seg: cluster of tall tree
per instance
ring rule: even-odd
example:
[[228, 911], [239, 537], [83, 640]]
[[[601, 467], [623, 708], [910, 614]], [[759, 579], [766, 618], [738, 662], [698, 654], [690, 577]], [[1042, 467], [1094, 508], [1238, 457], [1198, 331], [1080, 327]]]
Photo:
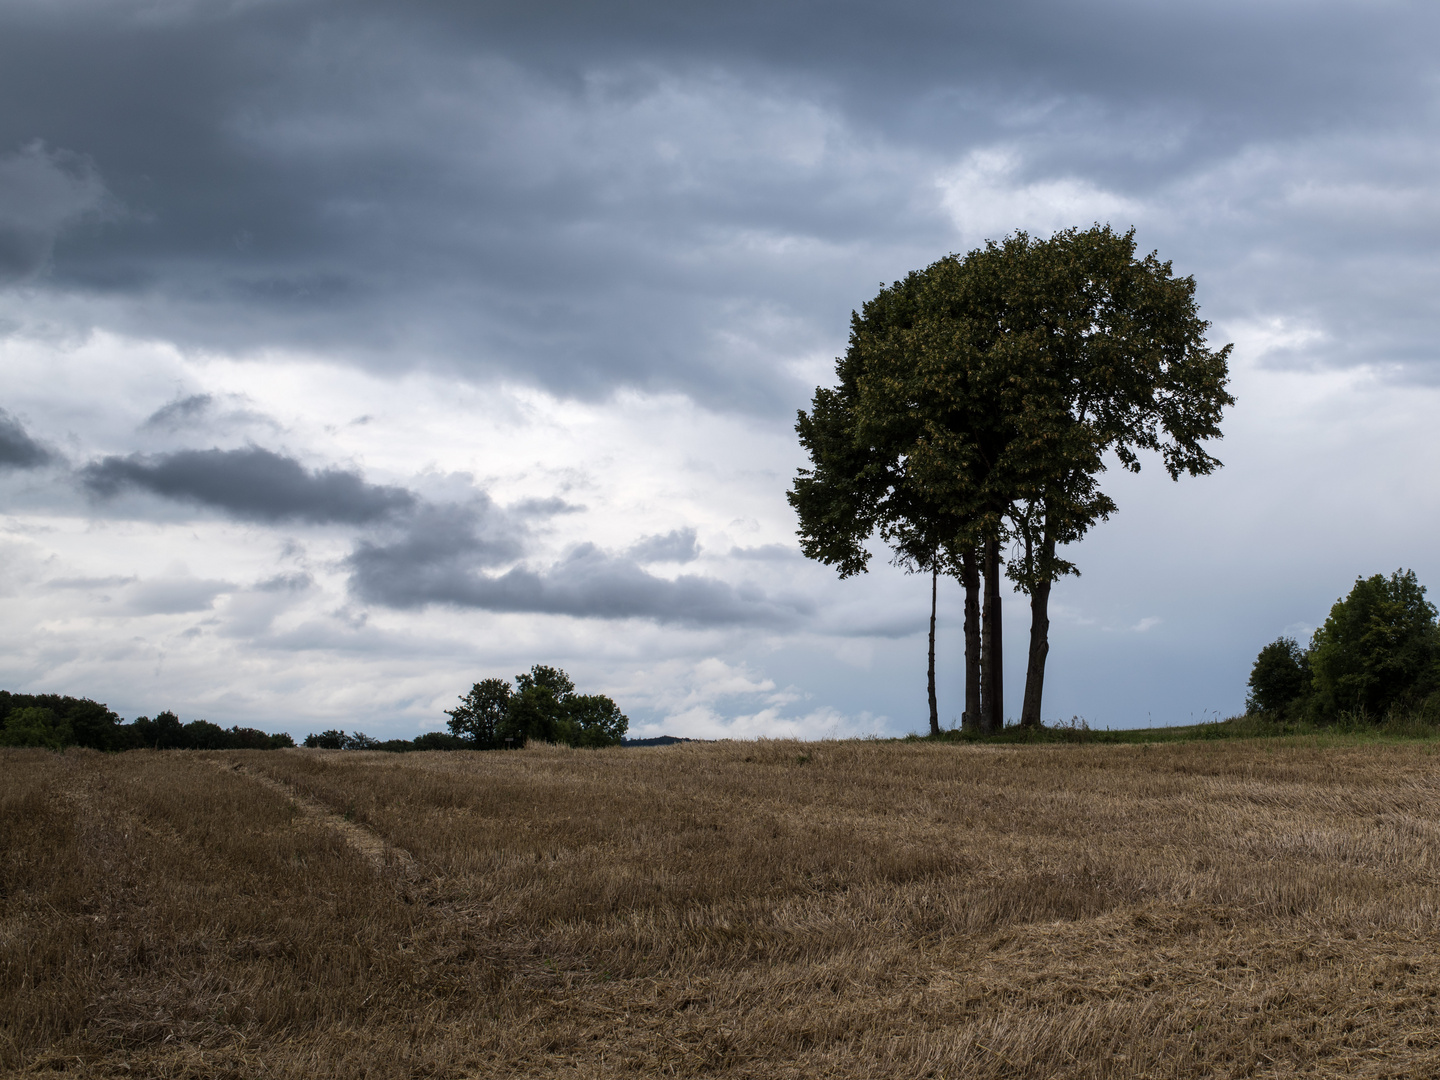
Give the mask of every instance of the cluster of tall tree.
[[1053, 582], [1079, 570], [1061, 551], [1118, 508], [1098, 485], [1110, 459], [1138, 473], [1141, 451], [1154, 451], [1170, 476], [1209, 474], [1221, 464], [1202, 445], [1219, 437], [1223, 409], [1234, 402], [1227, 390], [1229, 346], [1208, 348], [1191, 277], [1178, 277], [1153, 253], [1137, 259], [1133, 233], [1098, 226], [1038, 239], [1021, 231], [961, 256], [951, 255], [886, 287], [852, 316], [849, 348], [836, 364], [837, 386], [816, 389], [810, 412], [800, 411], [796, 429], [811, 465], [799, 471], [788, 496], [799, 517], [802, 550], [848, 576], [866, 571], [876, 533], [889, 545], [898, 566], [932, 576], [928, 677], [931, 732], [940, 732], [935, 685], [935, 616], [939, 577], [956, 577], [964, 588], [965, 690], [964, 726], [985, 735], [1004, 727], [1001, 573], [1030, 598], [1031, 628], [1021, 724], [1039, 727], [1049, 636], [1048, 603]]
[[574, 682], [563, 670], [546, 665], [534, 665], [529, 672], [516, 675], [514, 687], [501, 678], [488, 678], [476, 683], [455, 709], [447, 711], [451, 732], [472, 748], [487, 749], [524, 744], [531, 740], [585, 747], [619, 745], [628, 730], [628, 719], [609, 696], [576, 694]]
[[1282, 637], [1261, 649], [1248, 682], [1247, 711], [1280, 719], [1330, 722], [1345, 716], [1381, 721], [1394, 711], [1440, 722], [1440, 618], [1412, 570], [1398, 570], [1387, 578], [1378, 574], [1356, 580], [1348, 595], [1337, 600], [1306, 648], [1290, 637]]

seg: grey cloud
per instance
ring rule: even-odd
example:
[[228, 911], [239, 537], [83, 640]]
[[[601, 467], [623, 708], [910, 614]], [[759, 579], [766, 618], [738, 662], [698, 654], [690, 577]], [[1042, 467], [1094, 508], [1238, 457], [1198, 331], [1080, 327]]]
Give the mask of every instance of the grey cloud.
[[130, 584], [137, 579], [133, 576], [103, 576], [101, 577], [80, 577], [52, 579], [45, 583], [47, 588], [54, 589], [87, 589], [113, 587]]
[[638, 563], [666, 562], [683, 563], [694, 561], [699, 555], [695, 528], [687, 527], [661, 535], [651, 535], [642, 538], [629, 548], [627, 554]]
[[[1163, 221], [1175, 207], [1210, 206], [1204, 185], [1255, 150], [1343, 130], [1397, 137], [1393, 162], [1432, 142], [1429, 48], [1440, 14], [1419, 5], [1375, 11], [1361, 4], [1234, 4], [1147, 6], [1108, 0], [982, 3], [661, 5], [306, 3], [174, 9], [157, 21], [146, 4], [6, 9], [0, 26], [0, 147], [27, 146], [34, 133], [91, 155], [131, 212], [103, 228], [61, 235], [46, 295], [128, 300], [102, 312], [114, 329], [238, 351], [283, 344], [335, 352], [381, 369], [434, 364], [471, 378], [520, 378], [568, 395], [603, 395], [621, 386], [684, 391], [714, 406], [784, 412], [807, 387], [781, 363], [842, 346], [847, 311], [887, 280], [956, 246], [961, 239], [935, 191], [936, 178], [975, 151], [999, 146], [1016, 156], [1004, 190], [1076, 185], [1112, 194], [1121, 206], [1159, 204], [1153, 233], [1186, 269], [1211, 270], [1219, 301], [1239, 314], [1270, 273], [1269, 255], [1315, 234], [1309, 223], [1267, 213], [1270, 198], [1314, 179], [1311, 167], [1233, 187], [1205, 221]], [[1353, 244], [1325, 228], [1293, 280], [1335, 288], [1418, 240], [1392, 224]], [[1433, 364], [1421, 346], [1434, 336], [1428, 317], [1380, 349], [1410, 371]], [[72, 210], [98, 198], [95, 178], [43, 151], [46, 174], [70, 176]], [[1329, 317], [1335, 334], [1377, 327], [1351, 299]], [[1034, 224], [1023, 202], [1002, 202], [991, 217], [1003, 229]], [[1060, 196], [1053, 201], [1084, 225], [1092, 207]], [[1376, 159], [1366, 178], [1390, 186], [1394, 170]], [[1351, 264], [1335, 270], [1332, 256], [1352, 250]]]
[[306, 572], [295, 572], [293, 573], [276, 575], [256, 583], [253, 587], [255, 591], [266, 593], [293, 593], [305, 591], [314, 584], [313, 576]]
[[143, 421], [138, 429], [142, 432], [173, 435], [188, 429], [208, 431], [233, 431], [264, 427], [273, 431], [280, 430], [280, 425], [272, 418], [250, 407], [252, 401], [244, 394], [226, 394], [220, 397], [209, 393], [196, 393], [177, 397], [159, 408]]
[[112, 201], [92, 162], [83, 156], [62, 150], [53, 150], [34, 140], [13, 152], [0, 154], [0, 284], [12, 283], [34, 277], [49, 266], [56, 238], [67, 227], [112, 208]]
[[189, 578], [172, 578], [139, 582], [131, 589], [125, 606], [128, 611], [137, 614], [182, 614], [211, 610], [218, 595], [232, 591], [237, 587], [226, 581]]
[[206, 393], [185, 396], [168, 403], [155, 411], [143, 423], [141, 427], [169, 431], [174, 431], [209, 412], [214, 402], [213, 395]]
[[363, 601], [408, 610], [433, 604], [502, 612], [525, 612], [608, 619], [639, 618], [690, 626], [748, 625], [789, 625], [813, 609], [805, 599], [776, 600], [750, 587], [736, 587], [704, 576], [684, 575], [672, 581], [649, 574], [631, 558], [611, 556], [592, 544], [582, 544], [542, 572], [518, 566], [495, 576], [481, 571], [492, 554], [460, 528], [447, 531], [421, 528], [393, 545], [361, 542], [349, 558], [351, 591]]
[[928, 626], [925, 617], [903, 616], [896, 616], [888, 618], [848, 621], [824, 627], [825, 631], [838, 637], [861, 638], [882, 638], [897, 639], [910, 637], [924, 632]]
[[510, 505], [507, 509], [509, 513], [522, 517], [546, 518], [564, 514], [576, 513], [585, 510], [584, 506], [570, 503], [559, 497], [548, 497], [546, 498], [527, 498]]
[[756, 561], [782, 561], [800, 558], [799, 550], [783, 544], [775, 543], [749, 547], [733, 546], [728, 554], [733, 558]]
[[314, 584], [312, 575], [300, 572], [275, 575], [236, 592], [230, 597], [224, 612], [221, 631], [222, 636], [252, 638], [269, 633], [275, 618], [292, 607]]
[[0, 471], [7, 468], [20, 469], [33, 469], [54, 461], [55, 455], [31, 436], [18, 420], [0, 408]]
[[254, 639], [257, 646], [289, 655], [313, 651], [376, 657], [390, 662], [398, 658], [432, 660], [440, 657], [473, 660], [473, 647], [468, 642], [403, 631], [389, 630], [369, 625], [362, 619], [352, 621], [337, 614], [330, 617], [305, 620], [293, 628], [265, 633]]
[[[522, 533], [483, 495], [470, 504], [425, 505], [408, 521], [400, 536], [388, 542], [362, 541], [351, 556], [352, 584], [358, 579], [372, 583], [360, 591], [365, 595], [384, 593], [393, 588], [396, 597], [413, 587], [400, 582], [417, 583], [441, 567], [489, 567], [511, 562], [523, 554]], [[412, 585], [424, 592], [423, 585]], [[392, 606], [414, 606], [402, 603]]]
[[86, 466], [79, 472], [82, 485], [99, 498], [112, 498], [126, 488], [143, 490], [162, 497], [211, 507], [243, 520], [274, 522], [289, 520], [318, 524], [335, 523], [358, 525], [379, 522], [417, 506], [416, 496], [403, 488], [370, 484], [355, 472], [337, 469], [307, 470], [298, 460], [256, 447], [233, 450], [190, 450], [151, 456], [109, 456]]

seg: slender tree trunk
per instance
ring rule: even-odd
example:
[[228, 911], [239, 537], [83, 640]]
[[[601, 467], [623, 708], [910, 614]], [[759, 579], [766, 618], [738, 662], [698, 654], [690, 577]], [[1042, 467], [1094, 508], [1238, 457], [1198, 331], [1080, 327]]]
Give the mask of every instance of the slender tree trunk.
[[940, 732], [936, 686], [936, 620], [938, 589], [938, 561], [932, 568], [932, 603], [929, 626], [928, 685], [930, 732], [932, 736], [938, 736]]
[[1048, 653], [1048, 600], [1051, 589], [1051, 582], [1045, 582], [1034, 587], [1030, 597], [1031, 615], [1031, 624], [1025, 690], [1020, 722], [1022, 726], [1038, 728], [1042, 725], [1041, 712], [1045, 664]]
[[994, 734], [1000, 732], [1004, 725], [1003, 690], [1003, 655], [1000, 580], [999, 538], [991, 537], [984, 541], [984, 566], [985, 592], [982, 619], [982, 710], [981, 733]]
[[[1047, 580], [1034, 586], [1031, 593], [1031, 625], [1025, 689], [1021, 718], [1022, 726], [1038, 728], [1042, 725], [1042, 700], [1045, 665], [1048, 654], [1048, 601], [1053, 583]], [[1043, 557], [1042, 564], [1047, 570], [1053, 559], [1055, 545], [1047, 527], [1042, 543]]]
[[965, 708], [962, 723], [963, 730], [974, 732], [980, 731], [982, 717], [981, 664], [980, 573], [976, 550], [972, 548], [962, 554], [962, 582], [964, 589]]

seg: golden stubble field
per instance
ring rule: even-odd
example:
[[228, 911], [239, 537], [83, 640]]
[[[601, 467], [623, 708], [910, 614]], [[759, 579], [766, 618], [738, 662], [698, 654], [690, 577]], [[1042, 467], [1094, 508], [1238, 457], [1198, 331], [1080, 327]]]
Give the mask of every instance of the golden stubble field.
[[309, 751], [206, 753], [0, 751], [0, 1066], [8, 1075], [257, 1077], [526, 1076], [985, 1077], [1440, 1076], [1440, 763], [1431, 744], [1327, 746], [1274, 740], [1142, 747], [984, 747], [866, 742], [741, 742], [625, 750], [407, 754]]

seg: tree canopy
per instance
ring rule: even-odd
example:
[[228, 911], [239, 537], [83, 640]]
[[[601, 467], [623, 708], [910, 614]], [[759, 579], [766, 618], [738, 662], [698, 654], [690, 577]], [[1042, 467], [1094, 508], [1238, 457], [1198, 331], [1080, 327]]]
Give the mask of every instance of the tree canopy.
[[534, 665], [530, 671], [516, 675], [514, 690], [502, 679], [491, 677], [476, 683], [455, 709], [447, 710], [451, 732], [476, 749], [489, 749], [533, 740], [585, 747], [619, 745], [628, 729], [628, 719], [613, 700], [603, 695], [577, 695], [573, 681], [563, 670], [546, 665]]
[[[1023, 723], [1038, 724], [1048, 639], [1048, 599], [1051, 582], [1078, 569], [1061, 551], [1117, 509], [1098, 484], [1110, 454], [1126, 469], [1139, 471], [1142, 451], [1154, 451], [1171, 477], [1207, 474], [1220, 465], [1203, 444], [1220, 436], [1219, 419], [1233, 399], [1227, 391], [1229, 347], [1208, 349], [1192, 278], [1179, 276], [1154, 253], [1137, 259], [1133, 234], [1098, 226], [1037, 239], [1021, 231], [962, 256], [949, 256], [883, 289], [852, 318], [849, 350], [837, 363], [837, 387], [817, 388], [810, 412], [798, 415], [797, 430], [811, 465], [799, 471], [789, 497], [799, 516], [802, 551], [849, 576], [867, 569], [869, 537], [878, 533], [891, 547], [898, 563], [961, 576], [967, 587], [967, 654], [973, 586], [965, 573], [966, 561], [982, 548], [986, 575], [985, 694], [994, 700], [981, 713], [998, 724], [1000, 684], [998, 571], [1001, 546], [1011, 549], [1005, 573], [1031, 598], [1032, 626]], [[972, 695], [967, 661], [967, 707]]]
[[257, 729], [238, 726], [223, 728], [202, 718], [183, 724], [173, 712], [163, 711], [153, 719], [143, 715], [128, 724], [105, 705], [89, 699], [53, 694], [20, 694], [0, 690], [0, 745], [60, 748], [78, 746], [104, 751], [121, 751], [131, 749], [264, 749], [294, 746], [294, 742], [287, 733], [271, 734]]
[[1440, 685], [1440, 632], [1436, 626], [1437, 609], [1425, 597], [1426, 590], [1412, 570], [1398, 570], [1388, 578], [1378, 574], [1357, 580], [1348, 595], [1334, 604], [1324, 624], [1313, 635], [1309, 656], [1318, 708], [1325, 713], [1360, 712], [1379, 717], [1393, 705], [1413, 705]]
[[1308, 655], [1292, 637], [1282, 637], [1262, 648], [1253, 666], [1248, 682], [1247, 711], [1258, 713], [1279, 714], [1308, 691], [1311, 675]]
[[1348, 594], [1336, 601], [1304, 650], [1291, 638], [1281, 638], [1261, 650], [1252, 668], [1246, 705], [1250, 712], [1328, 722], [1347, 716], [1381, 721], [1392, 711], [1421, 711], [1440, 720], [1440, 619], [1413, 570], [1400, 569], [1391, 574], [1357, 578]]
[[467, 740], [478, 747], [498, 746], [501, 740], [499, 732], [508, 714], [512, 695], [510, 685], [503, 679], [491, 677], [474, 684], [468, 694], [462, 697], [459, 706], [445, 712], [450, 718], [448, 725], [453, 734]]

